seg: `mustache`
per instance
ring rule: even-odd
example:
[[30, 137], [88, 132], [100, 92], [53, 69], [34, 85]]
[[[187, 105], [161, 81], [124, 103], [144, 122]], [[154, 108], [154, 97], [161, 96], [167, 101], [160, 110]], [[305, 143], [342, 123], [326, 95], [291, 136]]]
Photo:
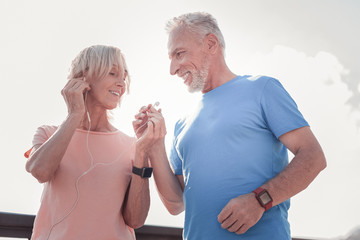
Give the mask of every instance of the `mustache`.
[[178, 77], [182, 78], [191, 72], [187, 70], [181, 70], [183, 71], [179, 71], [177, 74]]

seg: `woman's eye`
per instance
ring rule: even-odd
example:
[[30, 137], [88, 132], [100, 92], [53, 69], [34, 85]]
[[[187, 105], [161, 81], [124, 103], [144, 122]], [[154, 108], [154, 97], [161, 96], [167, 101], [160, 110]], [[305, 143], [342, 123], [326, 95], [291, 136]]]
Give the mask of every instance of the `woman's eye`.
[[108, 73], [113, 76], [115, 76], [117, 74], [113, 72]]

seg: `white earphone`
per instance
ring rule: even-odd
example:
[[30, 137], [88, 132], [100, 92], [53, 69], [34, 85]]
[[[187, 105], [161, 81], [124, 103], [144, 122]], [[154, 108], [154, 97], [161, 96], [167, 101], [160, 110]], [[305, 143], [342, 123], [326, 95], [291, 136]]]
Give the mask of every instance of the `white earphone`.
[[[128, 152], [125, 152], [119, 156], [118, 157], [118, 158], [111, 162], [107, 163], [98, 163], [94, 164], [94, 161], [93, 156], [89, 148], [89, 135], [91, 127], [91, 122], [90, 115], [88, 111], [86, 105], [87, 93], [86, 91], [84, 99], [84, 102], [89, 123], [89, 127], [86, 136], [86, 146], [90, 157], [91, 163], [89, 168], [80, 175], [77, 179], [75, 183], [75, 187], [77, 195], [76, 199], [72, 207], [68, 213], [67, 213], [51, 226], [48, 235], [47, 239], [49, 239], [52, 231], [54, 227], [66, 219], [73, 211], [76, 207], [78, 203], [80, 196], [80, 192], [78, 184], [79, 184], [80, 179], [91, 171], [96, 167], [100, 165], [110, 165], [114, 163], [119, 160], [122, 155]], [[148, 121], [141, 125], [137, 130], [134, 135], [134, 138], [136, 138], [137, 131], [145, 126], [148, 122]], [[160, 102], [156, 101], [153, 106], [159, 106]], [[132, 147], [127, 149], [129, 149], [128, 151], [133, 148]], [[134, 143], [132, 144], [135, 144], [135, 140]]]

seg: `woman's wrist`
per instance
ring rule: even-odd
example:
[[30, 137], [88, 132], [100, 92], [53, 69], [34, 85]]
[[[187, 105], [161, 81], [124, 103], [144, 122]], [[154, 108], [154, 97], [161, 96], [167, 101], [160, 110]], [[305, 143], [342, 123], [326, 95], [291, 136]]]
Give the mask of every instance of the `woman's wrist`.
[[135, 151], [135, 155], [134, 166], [139, 167], [148, 167], [149, 165], [148, 160], [148, 156], [149, 156], [148, 152], [144, 151], [145, 150], [140, 149], [137, 147]]
[[82, 122], [84, 118], [84, 115], [79, 113], [69, 113], [64, 122], [61, 124], [67, 126], [67, 127], [71, 127], [71, 126], [75, 129], [79, 127]]

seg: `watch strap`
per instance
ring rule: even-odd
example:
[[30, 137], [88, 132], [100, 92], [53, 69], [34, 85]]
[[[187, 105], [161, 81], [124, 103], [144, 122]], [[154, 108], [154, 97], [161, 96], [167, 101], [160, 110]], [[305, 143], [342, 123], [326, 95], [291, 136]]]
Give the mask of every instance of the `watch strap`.
[[[260, 187], [258, 188], [253, 191], [255, 194], [255, 196], [259, 203], [264, 209], [265, 207], [265, 211], [269, 210], [272, 206], [272, 203], [273, 201], [270, 195], [267, 190], [264, 189]], [[267, 194], [270, 199], [270, 201], [266, 203], [263, 203], [262, 198], [261, 200], [261, 195], [263, 194]]]
[[132, 170], [132, 174], [133, 173], [137, 175], [142, 176], [142, 168], [138, 168], [133, 166]]
[[138, 167], [133, 166], [132, 170], [132, 174], [133, 173], [140, 176], [140, 177], [145, 178], [150, 178], [152, 174], [152, 170], [154, 170], [150, 167], [136, 168]]

